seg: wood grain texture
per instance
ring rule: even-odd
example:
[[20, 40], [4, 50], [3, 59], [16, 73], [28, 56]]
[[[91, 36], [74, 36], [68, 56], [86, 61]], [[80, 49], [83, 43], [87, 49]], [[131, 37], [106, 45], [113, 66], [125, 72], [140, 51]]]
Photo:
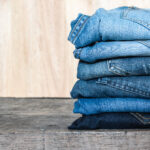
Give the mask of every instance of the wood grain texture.
[[102, 7], [108, 9], [116, 7], [125, 5], [132, 6], [136, 6], [145, 8], [150, 7], [150, 0], [93, 0], [26, 0], [0, 0], [0, 96], [3, 97], [70, 97], [69, 93], [72, 87], [76, 80], [77, 60], [74, 59], [72, 54], [74, 47], [67, 41], [67, 37], [69, 33], [70, 29], [70, 22], [77, 17], [77, 15], [79, 12], [87, 14], [93, 14], [97, 8]]
[[74, 100], [68, 99], [42, 99], [38, 98], [30, 99], [32, 98], [26, 99], [4, 98], [0, 98], [0, 150], [111, 150], [150, 150], [150, 130], [104, 130], [82, 131], [71, 131], [67, 130], [67, 126], [79, 116], [72, 113], [73, 104]]

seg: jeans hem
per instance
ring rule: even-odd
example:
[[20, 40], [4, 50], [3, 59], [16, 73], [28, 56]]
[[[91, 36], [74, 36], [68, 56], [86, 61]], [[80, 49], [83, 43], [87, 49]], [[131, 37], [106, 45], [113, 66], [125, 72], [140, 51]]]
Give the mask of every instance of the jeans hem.
[[87, 20], [88, 20], [89, 16], [83, 15], [82, 14], [78, 21], [74, 27], [71, 31], [69, 35], [68, 40], [74, 44], [80, 32], [83, 27], [83, 26]]

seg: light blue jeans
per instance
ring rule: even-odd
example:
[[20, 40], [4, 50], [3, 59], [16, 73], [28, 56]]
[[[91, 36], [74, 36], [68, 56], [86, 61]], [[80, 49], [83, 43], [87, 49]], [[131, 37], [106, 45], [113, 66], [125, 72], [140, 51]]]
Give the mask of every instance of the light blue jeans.
[[75, 50], [74, 53], [75, 58], [79, 59], [85, 62], [92, 63], [102, 60], [109, 59], [119, 58], [132, 57], [150, 56], [150, 40], [146, 40], [148, 41], [124, 41], [106, 42], [99, 42], [91, 46], [83, 47], [85, 48], [80, 48]]
[[121, 7], [114, 9], [110, 10], [106, 10], [102, 8], [98, 9], [95, 14], [91, 16], [87, 16], [82, 14], [79, 14], [77, 18], [73, 21], [71, 23], [71, 31], [69, 35], [68, 40], [70, 41], [78, 48], [87, 46], [99, 41], [109, 41], [116, 40], [114, 41], [126, 40], [130, 41], [131, 40], [146, 40], [150, 39], [150, 9], [142, 9], [134, 7]]
[[88, 63], [81, 61], [79, 62], [77, 72], [77, 77], [82, 80], [87, 80], [101, 77], [118, 76], [144, 76], [150, 75], [150, 57], [131, 57], [127, 58], [123, 58], [104, 60], [100, 61], [90, 64], [92, 63]]

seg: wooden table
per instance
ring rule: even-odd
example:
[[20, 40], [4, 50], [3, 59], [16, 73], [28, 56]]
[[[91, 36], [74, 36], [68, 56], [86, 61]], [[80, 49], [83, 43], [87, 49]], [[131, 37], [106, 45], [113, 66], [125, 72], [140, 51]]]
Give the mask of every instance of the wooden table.
[[59, 99], [37, 98], [26, 98], [28, 99], [20, 98], [0, 98], [0, 150], [102, 150], [150, 150], [150, 130], [106, 130], [84, 131], [70, 131], [66, 128], [73, 121], [81, 115], [72, 114], [73, 104], [74, 100], [68, 99]]

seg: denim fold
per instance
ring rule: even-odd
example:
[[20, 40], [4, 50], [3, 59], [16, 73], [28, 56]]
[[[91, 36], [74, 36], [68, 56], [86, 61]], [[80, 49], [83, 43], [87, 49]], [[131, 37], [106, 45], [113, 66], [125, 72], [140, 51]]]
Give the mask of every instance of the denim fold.
[[122, 58], [105, 60], [96, 62], [97, 63], [88, 63], [81, 61], [79, 62], [77, 72], [77, 78], [82, 80], [86, 80], [95, 79], [100, 77], [121, 76], [149, 76], [150, 74], [150, 57], [132, 57], [128, 58]]
[[109, 10], [102, 9], [104, 8], [100, 8], [91, 16], [85, 15], [80, 13], [77, 18], [73, 21], [71, 23], [71, 31], [69, 35], [68, 40], [74, 44], [76, 48], [84, 47], [96, 43], [94, 42], [106, 41], [110, 41], [114, 40], [115, 41], [119, 41], [124, 40], [122, 41], [143, 40], [149, 40], [150, 38], [150, 9], [143, 9], [135, 7], [121, 7]]
[[85, 62], [92, 63], [102, 60], [118, 58], [139, 57], [150, 56], [150, 40], [146, 41], [126, 41], [104, 42], [99, 42], [91, 46], [84, 47], [79, 49], [76, 49], [74, 52], [74, 56], [76, 59], [80, 59], [80, 60]]
[[78, 80], [75, 84], [71, 92], [71, 97], [74, 98], [113, 98], [117, 97], [121, 98], [125, 97], [138, 98], [150, 98], [150, 76], [133, 76], [129, 77], [104, 77], [96, 79], [88, 80]]
[[75, 58], [79, 60], [77, 71], [77, 80], [70, 93], [73, 99], [78, 99], [74, 104], [73, 113], [79, 113], [83, 116], [73, 122], [69, 129], [77, 129], [81, 130], [88, 129], [145, 129], [150, 128], [150, 9], [145, 9], [134, 7], [129, 7], [123, 6], [115, 9], [107, 10], [100, 8], [91, 16], [80, 13], [79, 14], [76, 19], [71, 22], [71, 30], [69, 34], [68, 39], [75, 47], [73, 54]]
[[119, 113], [105, 113], [93, 115], [84, 115], [81, 117], [75, 120], [68, 128], [68, 129], [77, 130], [86, 130], [103, 129], [149, 129], [150, 127], [150, 113], [132, 113], [126, 112], [128, 113], [123, 113], [117, 112]]
[[74, 107], [73, 111], [74, 113], [78, 113], [86, 115], [99, 114], [106, 112], [137, 112], [150, 113], [150, 101], [149, 99], [135, 98], [82, 98], [84, 99], [79, 99], [74, 103]]

